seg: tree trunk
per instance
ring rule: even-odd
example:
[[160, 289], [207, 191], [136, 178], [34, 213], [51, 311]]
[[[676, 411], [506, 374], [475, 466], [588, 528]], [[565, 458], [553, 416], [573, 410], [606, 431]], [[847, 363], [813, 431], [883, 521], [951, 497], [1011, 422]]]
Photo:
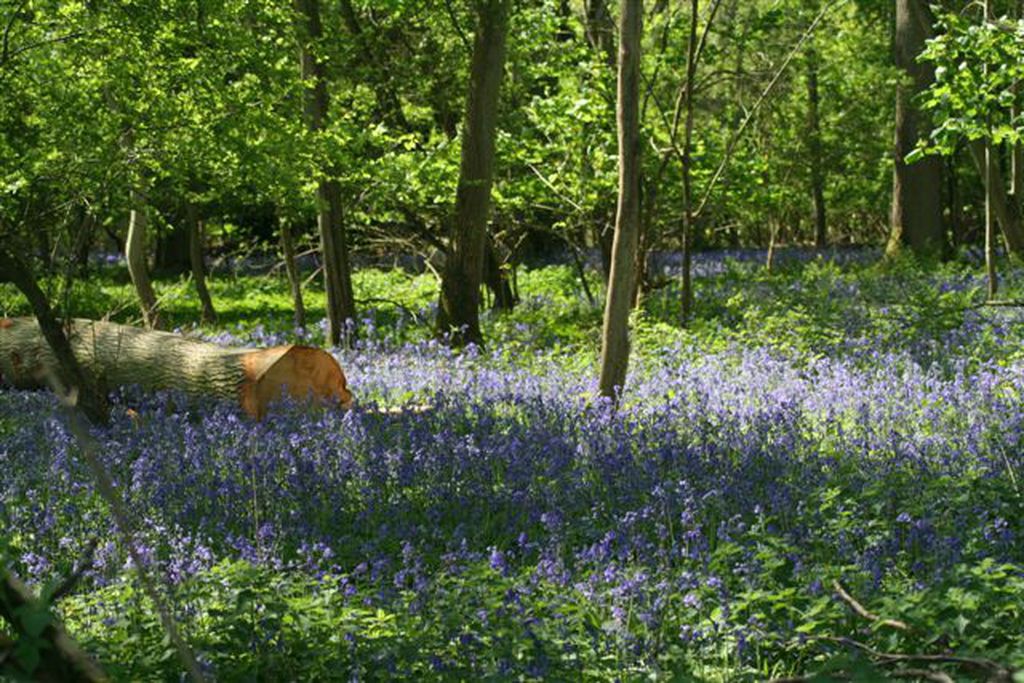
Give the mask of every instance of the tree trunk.
[[685, 112], [684, 135], [682, 155], [683, 193], [683, 209], [682, 226], [683, 238], [681, 304], [681, 319], [684, 326], [688, 323], [692, 313], [694, 299], [692, 279], [692, 254], [694, 246], [694, 221], [692, 187], [692, 142], [694, 123], [694, 94], [697, 62], [697, 29], [699, 14], [699, 0], [691, 0], [691, 10], [686, 78], [684, 94], [685, 100]]
[[973, 161], [983, 181], [987, 200], [991, 202], [993, 213], [1001, 229], [1008, 251], [1019, 258], [1024, 258], [1024, 228], [1018, 206], [1011, 196], [1007, 194], [1005, 181], [999, 163], [987, 167], [986, 160], [985, 142], [978, 140], [967, 143]]
[[291, 226], [285, 217], [279, 215], [279, 224], [282, 250], [294, 308], [294, 321], [296, 328], [305, 330], [306, 326], [305, 311], [301, 286], [301, 280], [297, 262], [294, 241]]
[[952, 155], [946, 159], [946, 166], [945, 170], [947, 190], [947, 198], [949, 210], [949, 223], [953, 247], [957, 249], [966, 243], [964, 232], [962, 204], [962, 195], [957, 171], [960, 153], [960, 147], [958, 143]]
[[[998, 278], [995, 261], [995, 221], [993, 196], [996, 190], [993, 180], [993, 170], [998, 161], [995, 155], [994, 145], [988, 141], [985, 145], [984, 163], [985, 167], [984, 179], [985, 195], [985, 218], [984, 222], [985, 236], [985, 257], [987, 280], [987, 292], [988, 300], [994, 300], [998, 289]], [[986, 2], [986, 10], [988, 6]]]
[[606, 0], [586, 0], [586, 36], [591, 47], [601, 53], [609, 69], [613, 71], [616, 67], [615, 38], [614, 40], [615, 28], [614, 23], [606, 4]]
[[155, 329], [160, 328], [160, 321], [157, 300], [149, 278], [146, 260], [146, 238], [147, 218], [145, 200], [141, 192], [133, 187], [130, 192], [131, 209], [125, 251], [128, 270], [139, 300], [144, 321], [147, 327]]
[[[356, 314], [348, 256], [347, 240], [342, 215], [341, 187], [337, 180], [328, 177], [319, 182], [317, 193], [318, 224], [324, 268], [324, 277], [327, 300], [327, 338], [330, 344], [339, 345], [342, 341], [347, 320], [355, 320]], [[314, 133], [326, 128], [329, 103], [325, 71], [322, 63], [313, 52], [315, 45], [322, 37], [319, 0], [294, 0], [299, 19], [297, 27], [300, 43], [301, 76], [307, 84], [304, 107], [307, 128]]]
[[[1024, 206], [1024, 145], [1018, 142], [1011, 145], [1009, 150], [1010, 156], [1011, 191], [1018, 211]], [[1019, 96], [1021, 83], [1017, 83], [1014, 88], [1015, 93], [1019, 95], [1014, 100], [1011, 110], [1011, 119], [1017, 121], [1020, 114]], [[1011, 16], [1018, 20], [1024, 18], [1024, 1], [1013, 2]]]
[[[211, 396], [236, 402], [249, 414], [258, 419], [265, 415], [268, 406], [285, 392], [297, 399], [305, 399], [309, 394], [347, 408], [352, 400], [343, 372], [334, 357], [321, 349], [292, 345], [263, 349], [227, 348], [175, 334], [87, 320], [75, 320], [65, 353], [70, 353], [86, 372], [105, 379], [109, 386], [139, 385], [147, 389], [175, 389], [198, 395]], [[44, 340], [37, 322], [28, 317], [0, 320], [0, 373], [15, 387], [35, 388], [40, 386], [39, 375], [57, 370], [61, 366]]]
[[826, 205], [824, 195], [824, 175], [823, 148], [820, 123], [820, 97], [818, 81], [819, 58], [815, 49], [809, 48], [807, 55], [808, 122], [808, 146], [810, 170], [811, 191], [814, 215], [814, 239], [815, 247], [821, 249], [827, 247]]
[[508, 275], [508, 270], [499, 259], [493, 239], [486, 240], [485, 248], [484, 269], [483, 274], [484, 282], [493, 295], [492, 309], [508, 311], [513, 309], [517, 302]]
[[918, 254], [929, 256], [941, 256], [946, 249], [941, 200], [942, 162], [937, 156], [928, 156], [910, 165], [904, 160], [916, 147], [921, 130], [922, 118], [913, 101], [916, 96], [928, 88], [934, 80], [934, 66], [916, 61], [931, 31], [932, 17], [924, 0], [896, 0], [895, 64], [909, 82], [900, 81], [897, 86], [896, 100], [895, 153], [891, 229], [887, 254], [894, 254], [905, 246]]
[[[29, 268], [16, 256], [0, 248], [0, 268], [26, 298], [36, 318], [33, 324], [39, 337], [37, 347], [42, 347], [52, 360], [46, 370], [48, 374], [36, 374], [30, 363], [30, 357], [17, 349], [0, 347], [0, 380], [15, 384], [15, 375], [21, 376], [27, 370], [31, 371], [32, 378], [38, 385], [45, 386], [54, 379], [62, 391], [77, 396], [77, 404], [89, 420], [96, 424], [106, 424], [109, 414], [108, 404], [101, 377], [90, 375], [79, 364], [65, 331]], [[0, 319], [0, 339], [4, 338], [14, 323], [7, 319]]]
[[180, 229], [176, 226], [168, 226], [164, 224], [164, 229], [158, 229], [156, 233], [155, 266], [154, 270], [159, 273], [179, 275], [189, 271], [191, 267], [191, 255], [190, 228]]
[[327, 338], [332, 345], [350, 344], [355, 330], [346, 326], [348, 321], [355, 322], [355, 302], [348, 257], [347, 238], [342, 217], [341, 186], [335, 179], [320, 182], [318, 189], [318, 224], [321, 240], [321, 250], [323, 258], [327, 297], [328, 325]]
[[74, 255], [75, 269], [79, 277], [87, 277], [89, 270], [89, 258], [95, 237], [97, 222], [94, 214], [83, 205], [78, 208], [79, 216], [79, 227], [73, 239], [74, 245]]
[[189, 257], [191, 270], [201, 304], [201, 319], [203, 323], [210, 324], [216, 322], [216, 314], [209, 291], [206, 284], [206, 271], [204, 259], [203, 236], [203, 222], [199, 215], [198, 209], [195, 204], [189, 201], [186, 208], [189, 238]]
[[625, 382], [629, 355], [629, 316], [636, 275], [635, 268], [640, 215], [640, 187], [639, 108], [640, 48], [643, 8], [642, 0], [622, 0], [621, 6], [618, 73], [617, 112], [619, 151], [619, 193], [611, 269], [603, 323], [600, 386], [600, 394], [615, 401]]
[[610, 278], [614, 237], [614, 226], [604, 221], [595, 224], [594, 230], [601, 261], [601, 272], [606, 283]]
[[470, 343], [483, 344], [479, 321], [479, 302], [495, 155], [495, 142], [500, 85], [504, 69], [506, 43], [511, 7], [511, 0], [488, 0], [479, 7], [471, 65], [471, 72], [461, 150], [461, 161], [451, 242], [442, 280], [437, 326], [440, 333], [451, 333], [451, 341], [456, 346]]

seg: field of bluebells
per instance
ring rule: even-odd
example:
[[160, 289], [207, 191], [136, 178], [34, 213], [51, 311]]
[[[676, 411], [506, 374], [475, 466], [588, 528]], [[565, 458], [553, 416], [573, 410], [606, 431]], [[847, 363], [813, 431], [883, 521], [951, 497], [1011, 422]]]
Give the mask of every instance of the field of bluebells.
[[[154, 569], [201, 664], [217, 680], [750, 680], [833, 672], [870, 681], [904, 673], [901, 662], [882, 663], [868, 651], [980, 656], [1016, 668], [1024, 662], [1024, 307], [983, 307], [984, 280], [970, 262], [927, 271], [910, 264], [878, 265], [876, 253], [859, 251], [821, 256], [784, 252], [767, 273], [760, 253], [705, 256], [697, 265], [697, 315], [687, 330], [678, 327], [674, 286], [654, 291], [637, 317], [630, 378], [618, 411], [595, 397], [600, 311], [578, 290], [571, 267], [550, 266], [520, 275], [523, 301], [514, 313], [486, 320], [487, 348], [456, 352], [429, 338], [430, 285], [401, 274], [361, 273], [365, 285], [389, 281], [405, 305], [368, 312], [354, 350], [335, 350], [359, 402], [349, 413], [285, 405], [257, 425], [228, 407], [173, 395], [119, 394], [111, 427], [96, 431], [104, 460], [130, 507], [143, 557]], [[179, 666], [54, 399], [46, 393], [0, 390], [0, 518], [6, 553], [16, 571], [37, 584], [60, 580], [96, 539], [95, 564], [78, 591], [58, 604], [70, 630], [118, 680], [178, 680]], [[265, 344], [295, 339], [286, 311], [203, 333], [224, 343]], [[859, 616], [836, 595], [835, 580], [878, 619]], [[946, 663], [949, 674], [969, 680], [980, 672]], [[676, 262], [667, 257], [654, 264], [654, 271], [672, 276]], [[1024, 271], [1006, 273], [1007, 298]], [[908, 629], [886, 628], [881, 619], [902, 620]]]

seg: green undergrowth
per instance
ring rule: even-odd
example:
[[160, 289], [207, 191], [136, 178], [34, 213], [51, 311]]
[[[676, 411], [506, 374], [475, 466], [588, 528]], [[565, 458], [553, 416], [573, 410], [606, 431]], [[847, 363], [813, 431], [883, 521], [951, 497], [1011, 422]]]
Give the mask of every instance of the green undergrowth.
[[[696, 273], [694, 315], [683, 325], [679, 282], [670, 276], [658, 279], [658, 288], [646, 293], [632, 319], [634, 347], [638, 353], [655, 355], [669, 345], [689, 347], [699, 353], [716, 352], [734, 346], [771, 348], [798, 358], [876, 353], [880, 350], [911, 350], [928, 364], [954, 352], [957, 357], [1002, 361], [1020, 356], [1024, 332], [1019, 318], [1024, 306], [985, 306], [985, 277], [980, 269], [958, 262], [923, 267], [910, 258], [893, 261], [866, 260], [841, 266], [825, 257], [779, 264], [769, 272], [762, 264], [725, 259], [714, 275]], [[572, 363], [594, 363], [600, 343], [603, 283], [598, 272], [588, 271], [589, 301], [575, 268], [565, 265], [517, 269], [516, 283], [520, 301], [513, 311], [484, 310], [481, 320], [488, 349], [512, 358], [523, 357], [523, 350], [560, 356]], [[200, 308], [190, 277], [156, 279], [155, 287], [167, 329], [196, 329], [212, 334], [226, 331], [242, 339], [273, 333], [294, 337], [293, 304], [282, 271], [263, 274], [215, 273], [208, 281], [219, 319], [211, 325], [199, 325]], [[433, 338], [439, 285], [432, 273], [416, 274], [401, 270], [361, 269], [354, 273], [360, 337], [395, 345]], [[58, 279], [43, 282], [62, 313], [76, 317], [103, 318], [130, 324], [142, 324], [125, 268], [106, 267], [64, 289]], [[311, 341], [322, 344], [325, 295], [315, 278], [303, 290]], [[1004, 265], [999, 299], [1008, 303], [1024, 301], [1024, 267]], [[27, 304], [11, 285], [0, 284], [0, 315], [28, 315]]]

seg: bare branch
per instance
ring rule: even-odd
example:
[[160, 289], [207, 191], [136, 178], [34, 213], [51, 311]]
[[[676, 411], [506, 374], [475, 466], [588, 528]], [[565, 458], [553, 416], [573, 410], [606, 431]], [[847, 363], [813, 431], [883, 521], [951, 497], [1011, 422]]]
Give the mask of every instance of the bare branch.
[[833, 580], [832, 586], [836, 593], [857, 615], [869, 621], [878, 623], [881, 626], [886, 626], [900, 630], [907, 631], [911, 628], [904, 622], [897, 620], [883, 619], [868, 610], [847, 592], [838, 580]]

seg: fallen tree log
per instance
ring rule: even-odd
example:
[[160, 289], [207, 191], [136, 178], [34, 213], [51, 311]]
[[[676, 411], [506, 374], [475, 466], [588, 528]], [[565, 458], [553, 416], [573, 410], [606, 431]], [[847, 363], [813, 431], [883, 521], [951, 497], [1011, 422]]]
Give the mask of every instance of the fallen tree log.
[[[265, 415], [267, 406], [286, 391], [290, 396], [301, 399], [311, 395], [346, 408], [351, 405], [352, 396], [341, 368], [333, 356], [323, 350], [299, 345], [289, 345], [263, 349], [229, 348], [172, 333], [147, 330], [106, 322], [76, 319], [71, 326], [69, 340], [75, 355], [84, 369], [108, 387], [134, 385], [149, 389], [175, 389], [198, 395], [213, 396], [237, 402], [247, 414], [259, 419]], [[47, 386], [47, 377], [57, 370], [57, 362], [34, 318], [0, 318], [0, 380], [17, 388], [41, 388]]]

